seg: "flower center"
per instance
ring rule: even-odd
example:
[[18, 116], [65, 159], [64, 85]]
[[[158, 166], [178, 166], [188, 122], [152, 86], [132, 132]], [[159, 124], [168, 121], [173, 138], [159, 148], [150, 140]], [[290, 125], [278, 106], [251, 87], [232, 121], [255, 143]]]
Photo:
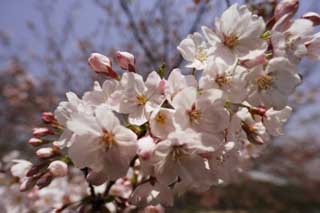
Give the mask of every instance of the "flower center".
[[198, 124], [200, 119], [201, 113], [198, 109], [197, 111], [195, 104], [194, 103], [190, 111], [188, 111], [188, 113], [189, 119], [191, 123], [194, 123]]
[[166, 122], [166, 117], [163, 113], [159, 112], [156, 117], [155, 120], [156, 118], [157, 123], [162, 124], [160, 125], [164, 125]]
[[228, 80], [226, 76], [224, 75], [218, 75], [215, 80], [215, 81], [219, 86], [220, 87], [224, 86], [224, 85], [228, 84], [229, 81]]
[[173, 146], [171, 153], [172, 156], [175, 161], [176, 161], [182, 158], [182, 157], [187, 155], [187, 151], [185, 150], [184, 145], [176, 145], [178, 146]]
[[207, 54], [204, 48], [203, 47], [199, 47], [197, 51], [196, 58], [198, 60], [201, 62], [204, 62], [207, 58]]
[[145, 105], [146, 101], [147, 103], [147, 99], [144, 95], [140, 95], [136, 97], [138, 104], [139, 105]]
[[256, 82], [258, 86], [258, 89], [261, 90], [266, 90], [270, 88], [272, 84], [272, 76], [268, 75], [265, 75], [257, 77]]
[[223, 35], [224, 39], [224, 45], [225, 45], [230, 48], [232, 48], [238, 43], [239, 39], [237, 35], [233, 34], [232, 34], [229, 36]]
[[106, 145], [107, 150], [108, 149], [111, 148], [112, 145], [116, 143], [116, 141], [114, 139], [114, 135], [110, 132], [106, 130], [103, 130], [103, 133], [101, 137], [101, 142]]

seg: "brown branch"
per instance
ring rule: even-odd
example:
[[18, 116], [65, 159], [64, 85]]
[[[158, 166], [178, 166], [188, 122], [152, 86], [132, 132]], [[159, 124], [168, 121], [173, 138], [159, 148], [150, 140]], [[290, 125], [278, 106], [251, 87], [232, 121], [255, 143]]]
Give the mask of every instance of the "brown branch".
[[168, 20], [167, 7], [167, 0], [163, 0], [160, 5], [160, 9], [162, 21], [163, 37], [163, 57], [163, 62], [166, 64], [168, 64], [168, 59], [169, 45], [170, 41], [169, 34], [170, 32]]
[[154, 69], [157, 65], [157, 62], [155, 57], [152, 52], [146, 44], [140, 34], [139, 29], [136, 23], [135, 23], [133, 15], [128, 5], [126, 0], [120, 0], [120, 5], [122, 9], [126, 15], [128, 19], [130, 27], [133, 33], [135, 39], [139, 44], [143, 50], [148, 60], [153, 67]]
[[229, 7], [231, 6], [231, 1], [229, 0], [225, 0], [225, 2], [228, 8]]

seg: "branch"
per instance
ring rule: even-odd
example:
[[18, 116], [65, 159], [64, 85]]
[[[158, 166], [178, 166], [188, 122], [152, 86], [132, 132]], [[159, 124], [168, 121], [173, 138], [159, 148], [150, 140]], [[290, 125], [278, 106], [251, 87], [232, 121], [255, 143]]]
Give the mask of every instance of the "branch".
[[137, 24], [135, 23], [133, 15], [129, 8], [126, 0], [120, 0], [120, 5], [122, 9], [126, 15], [128, 19], [130, 27], [133, 33], [135, 39], [139, 44], [145, 53], [145, 54], [151, 65], [155, 68], [157, 64], [156, 60], [153, 54], [146, 44], [145, 43], [141, 35], [140, 34]]
[[229, 0], [225, 0], [225, 2], [228, 8], [229, 7], [231, 6], [231, 1]]
[[170, 31], [169, 26], [168, 20], [167, 7], [167, 0], [165, 0], [161, 2], [160, 7], [160, 12], [162, 17], [161, 18], [162, 22], [161, 23], [163, 31], [163, 52], [163, 62], [166, 64], [168, 64], [168, 55], [170, 39], [169, 36]]
[[[211, 1], [209, 0], [207, 1], [202, 1], [200, 7], [198, 11], [195, 19], [188, 33], [189, 34], [193, 33], [196, 30], [199, 23], [201, 21], [202, 17], [205, 12], [207, 4]], [[183, 59], [181, 55], [182, 54], [178, 54], [176, 62], [171, 67], [169, 70], [170, 71], [175, 68], [178, 68], [181, 64], [183, 60]]]

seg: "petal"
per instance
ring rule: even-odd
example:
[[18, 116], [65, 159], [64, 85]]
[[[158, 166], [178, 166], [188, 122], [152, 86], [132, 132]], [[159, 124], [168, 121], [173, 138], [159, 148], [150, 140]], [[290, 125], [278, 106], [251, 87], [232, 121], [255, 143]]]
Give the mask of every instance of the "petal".
[[177, 46], [178, 51], [182, 54], [183, 58], [188, 61], [193, 61], [195, 57], [196, 52], [196, 48], [195, 44], [193, 40], [189, 38], [185, 38], [187, 39], [182, 40], [178, 47]]
[[97, 121], [101, 128], [109, 131], [113, 131], [113, 129], [120, 125], [120, 121], [108, 107], [109, 106], [103, 105], [101, 105], [96, 108], [95, 113]]
[[76, 112], [71, 115], [71, 119], [68, 121], [67, 122], [67, 128], [73, 132], [78, 135], [82, 135], [91, 134], [99, 137], [101, 129], [97, 123], [95, 118], [92, 116], [91, 116], [81, 113]]
[[76, 136], [76, 138], [72, 145], [70, 146], [68, 150], [68, 154], [72, 161], [75, 165], [76, 167], [81, 169], [87, 167], [95, 171], [101, 171], [103, 167], [102, 161], [101, 158], [102, 148], [98, 138], [92, 135], [84, 135], [80, 136]]
[[192, 105], [194, 104], [196, 100], [197, 92], [196, 88], [190, 87], [188, 87], [179, 92], [174, 98], [172, 102], [174, 108], [182, 110], [187, 110], [191, 109]]

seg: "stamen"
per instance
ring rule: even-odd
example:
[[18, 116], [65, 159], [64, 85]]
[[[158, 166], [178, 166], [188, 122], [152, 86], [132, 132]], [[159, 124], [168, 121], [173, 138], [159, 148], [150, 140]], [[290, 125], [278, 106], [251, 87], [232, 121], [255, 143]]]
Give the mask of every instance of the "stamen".
[[155, 120], [156, 118], [157, 123], [162, 124], [160, 125], [164, 125], [166, 122], [166, 117], [163, 113], [159, 112], [156, 117]]
[[265, 75], [257, 77], [256, 82], [258, 86], [258, 89], [261, 90], [266, 90], [270, 88], [272, 84], [272, 76], [268, 75]]
[[196, 55], [196, 59], [200, 61], [200, 62], [204, 62], [207, 58], [207, 53], [206, 53], [204, 48], [202, 47], [200, 47], [200, 49], [199, 47]]
[[139, 105], [145, 105], [146, 101], [147, 103], [147, 99], [144, 95], [140, 95], [136, 97], [138, 104]]
[[233, 34], [232, 34], [229, 36], [223, 35], [224, 39], [224, 45], [225, 45], [230, 48], [233, 48], [239, 41], [239, 39], [237, 35]]

